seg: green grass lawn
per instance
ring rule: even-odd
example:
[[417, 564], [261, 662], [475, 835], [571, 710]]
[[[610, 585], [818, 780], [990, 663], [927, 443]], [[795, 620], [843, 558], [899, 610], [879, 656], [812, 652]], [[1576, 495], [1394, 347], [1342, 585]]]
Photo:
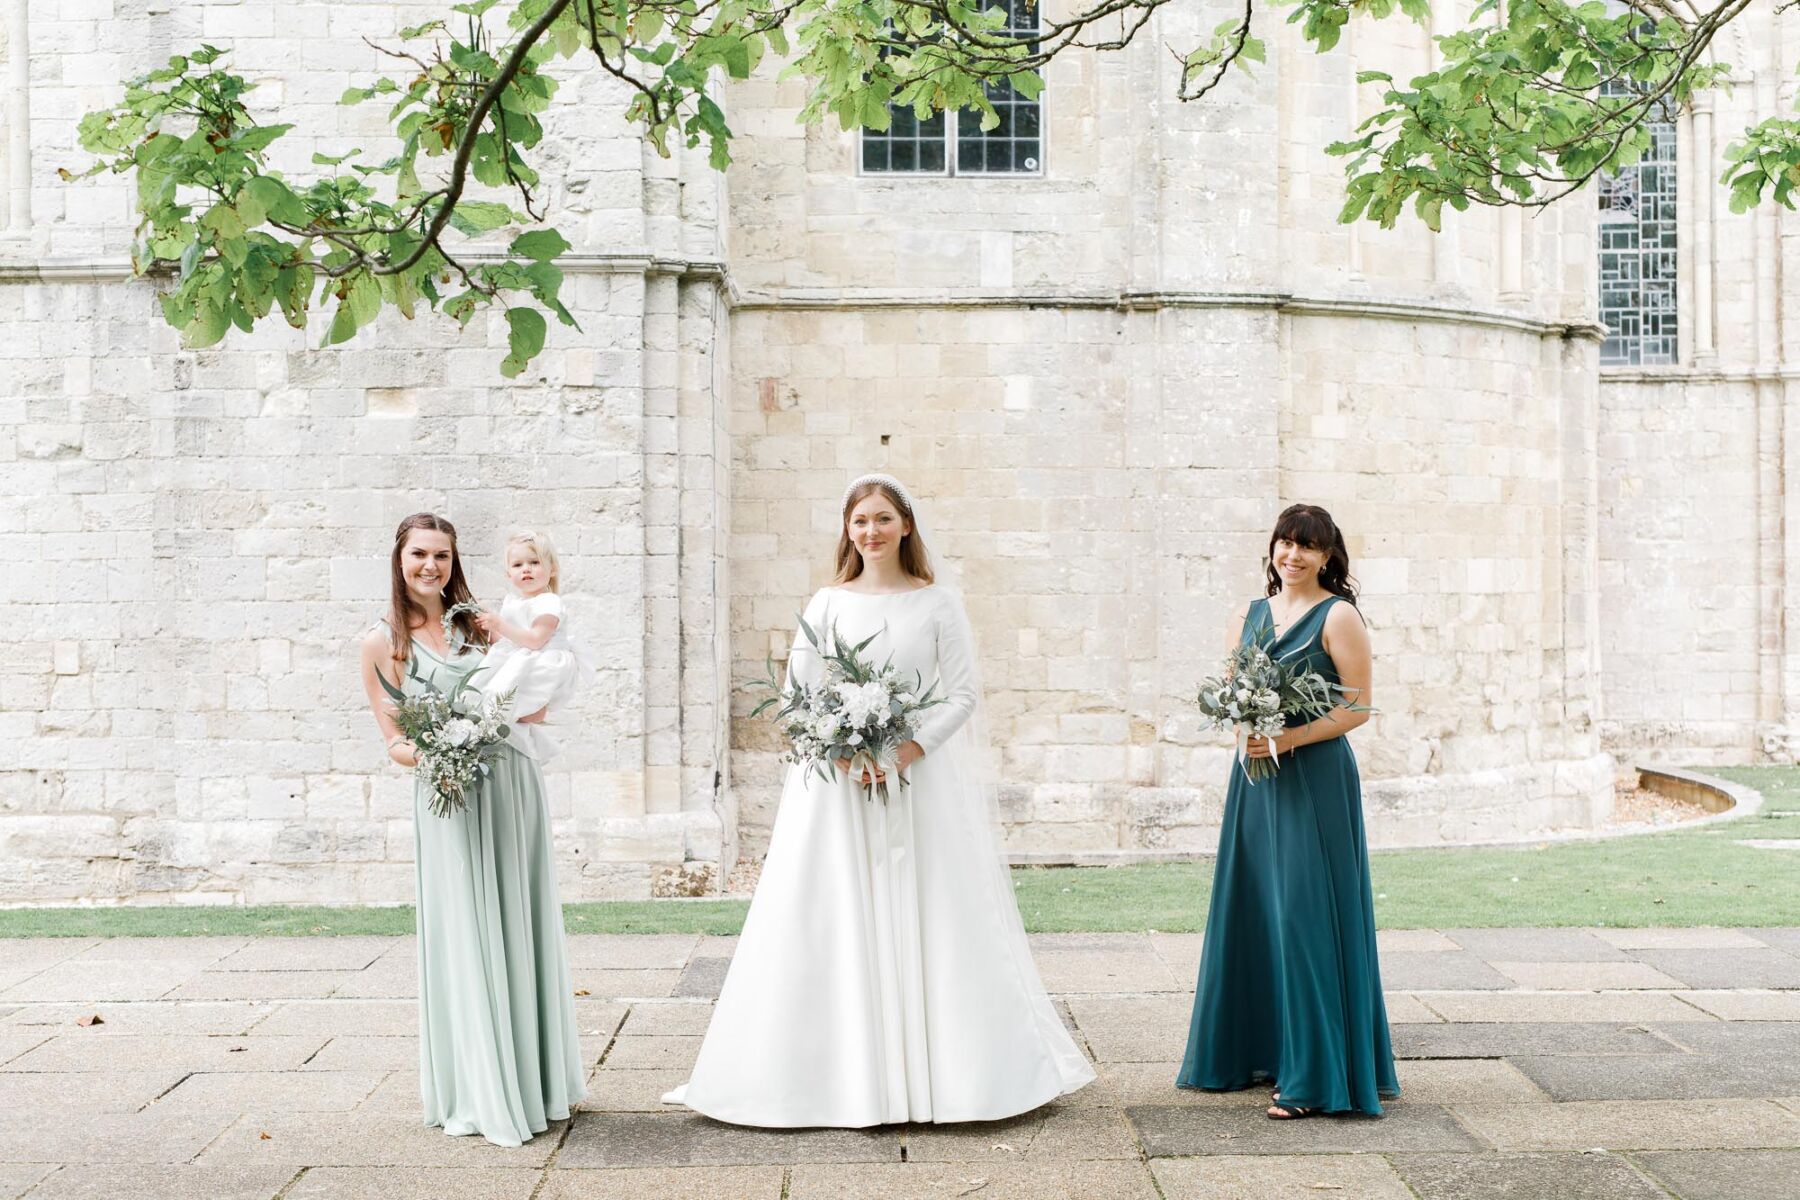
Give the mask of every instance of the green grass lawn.
[[[1377, 922], [1383, 929], [1525, 926], [1800, 926], [1800, 853], [1741, 846], [1742, 839], [1800, 839], [1800, 767], [1717, 768], [1710, 772], [1762, 791], [1765, 805], [1759, 815], [1697, 830], [1523, 847], [1393, 851], [1372, 856]], [[1209, 861], [1103, 868], [1027, 868], [1014, 871], [1021, 911], [1031, 931], [1199, 931], [1205, 924], [1212, 865]], [[298, 935], [398, 934], [412, 931], [411, 908], [166, 908], [0, 909], [0, 936], [170, 936], [217, 934]], [[748, 905], [741, 900], [575, 903], [564, 907], [569, 933], [736, 933]]]

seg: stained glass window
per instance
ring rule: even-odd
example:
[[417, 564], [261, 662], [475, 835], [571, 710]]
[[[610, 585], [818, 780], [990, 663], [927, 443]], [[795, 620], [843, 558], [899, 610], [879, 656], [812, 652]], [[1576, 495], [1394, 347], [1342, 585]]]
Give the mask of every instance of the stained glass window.
[[[939, 113], [920, 122], [908, 107], [894, 106], [889, 131], [862, 131], [862, 168], [865, 173], [918, 173], [942, 175], [1038, 174], [1042, 165], [1041, 100], [1021, 97], [1008, 81], [1003, 79], [983, 85], [1000, 121], [992, 130], [981, 129], [982, 113], [969, 109], [952, 114]], [[995, 0], [994, 6], [1007, 10], [1006, 31], [1029, 40], [1038, 32], [1038, 0]]]
[[1677, 363], [1677, 259], [1676, 128], [1673, 111], [1663, 110], [1647, 126], [1652, 141], [1639, 162], [1599, 179], [1599, 252], [1600, 274], [1599, 315], [1607, 330], [1600, 362], [1611, 365], [1656, 365]]

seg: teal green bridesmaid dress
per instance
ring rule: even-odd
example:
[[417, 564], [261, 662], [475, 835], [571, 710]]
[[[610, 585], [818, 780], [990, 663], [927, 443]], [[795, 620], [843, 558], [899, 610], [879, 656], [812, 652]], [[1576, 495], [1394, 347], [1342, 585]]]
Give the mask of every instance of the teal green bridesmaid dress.
[[[495, 1145], [515, 1147], [564, 1118], [586, 1092], [542, 777], [536, 760], [502, 745], [477, 800], [444, 818], [431, 813], [424, 783], [415, 789], [415, 813], [421, 1090], [425, 1123], [453, 1135], [479, 1134]], [[480, 651], [468, 650], [446, 662], [416, 640], [411, 644], [419, 675], [443, 689], [480, 660]], [[417, 691], [421, 684], [408, 678], [407, 691]]]
[[[1252, 783], [1236, 763], [1231, 770], [1194, 1006], [1178, 1087], [1231, 1091], [1272, 1080], [1286, 1104], [1332, 1112], [1381, 1113], [1381, 1099], [1399, 1095], [1378, 966], [1373, 907], [1358, 771], [1347, 737], [1337, 737], [1284, 754], [1275, 777]], [[1301, 655], [1332, 683], [1340, 680], [1320, 641], [1327, 612], [1340, 599], [1331, 596], [1274, 639], [1277, 656]], [[1256, 600], [1247, 612], [1241, 641], [1274, 629], [1267, 600]]]

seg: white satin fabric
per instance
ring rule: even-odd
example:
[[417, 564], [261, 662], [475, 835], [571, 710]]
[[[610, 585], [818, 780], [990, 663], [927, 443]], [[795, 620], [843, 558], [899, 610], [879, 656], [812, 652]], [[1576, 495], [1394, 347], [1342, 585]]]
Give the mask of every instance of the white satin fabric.
[[[994, 1120], [1026, 1112], [1092, 1081], [1094, 1072], [1060, 1021], [1033, 964], [962, 730], [977, 702], [973, 638], [955, 593], [933, 587], [881, 596], [827, 587], [810, 602], [805, 619], [818, 631], [833, 623], [848, 643], [880, 633], [865, 653], [939, 683], [950, 702], [928, 710], [916, 738], [927, 752], [885, 806], [842, 777], [826, 783], [790, 767], [758, 888], [690, 1080], [663, 1098], [725, 1122], [760, 1127], [860, 1127], [896, 1123]], [[821, 663], [798, 636], [789, 671], [799, 678], [817, 678]]]

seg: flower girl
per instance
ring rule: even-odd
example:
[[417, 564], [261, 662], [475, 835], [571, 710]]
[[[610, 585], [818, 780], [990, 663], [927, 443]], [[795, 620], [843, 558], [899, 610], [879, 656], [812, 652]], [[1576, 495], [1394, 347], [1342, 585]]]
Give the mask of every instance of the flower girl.
[[[474, 619], [492, 644], [481, 689], [491, 694], [513, 693], [509, 713], [529, 713], [548, 707], [550, 720], [571, 700], [578, 685], [592, 682], [595, 667], [589, 653], [569, 635], [567, 616], [559, 595], [560, 567], [554, 547], [547, 534], [521, 530], [510, 535], [504, 547], [508, 577], [515, 591], [503, 603], [499, 613], [483, 612]], [[532, 743], [522, 748], [543, 762], [558, 754], [558, 746], [542, 729], [514, 724], [513, 730]]]

